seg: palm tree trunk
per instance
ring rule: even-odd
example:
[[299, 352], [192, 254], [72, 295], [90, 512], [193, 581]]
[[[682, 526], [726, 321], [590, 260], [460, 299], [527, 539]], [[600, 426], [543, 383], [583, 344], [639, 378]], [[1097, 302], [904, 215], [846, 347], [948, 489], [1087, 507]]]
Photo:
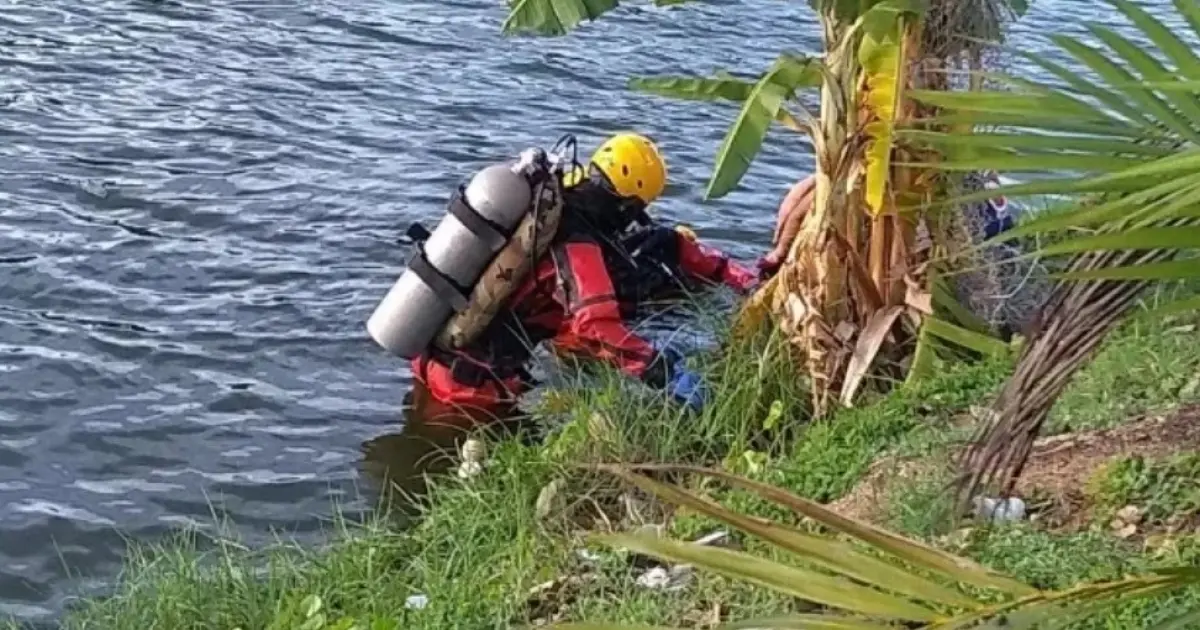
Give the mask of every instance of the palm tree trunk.
[[[1135, 306], [1139, 297], [1152, 282], [1144, 280], [1102, 280], [1080, 281], [1065, 280], [1059, 282], [1027, 332], [1028, 339], [1014, 371], [991, 407], [992, 415], [982, 426], [959, 461], [960, 474], [956, 482], [956, 500], [962, 510], [979, 491], [998, 492], [1000, 496], [1009, 496], [1027, 461], [1035, 441], [1055, 402], [1078, 370], [1086, 364], [1109, 333], [1121, 323]], [[1174, 258], [1178, 250], [1122, 250], [1088, 252], [1077, 256], [1070, 267], [1071, 271], [1097, 270], [1166, 261]], [[1191, 222], [1184, 220], [1167, 223], [1173, 225]]]

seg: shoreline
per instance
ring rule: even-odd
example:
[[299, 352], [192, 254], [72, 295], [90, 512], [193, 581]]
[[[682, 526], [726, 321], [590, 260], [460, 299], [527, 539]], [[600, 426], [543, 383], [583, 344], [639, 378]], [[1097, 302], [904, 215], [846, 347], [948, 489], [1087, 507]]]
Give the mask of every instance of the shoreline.
[[[363, 524], [337, 523], [327, 546], [306, 549], [287, 543], [257, 551], [224, 542], [203, 553], [195, 535], [183, 534], [162, 544], [135, 546], [111, 598], [86, 600], [64, 615], [64, 628], [304, 628], [312, 630], [518, 627], [550, 621], [601, 621], [710, 628], [713, 622], [801, 610], [796, 601], [700, 571], [676, 590], [650, 588], [637, 582], [647, 569], [642, 559], [582, 543], [586, 532], [656, 527], [676, 539], [696, 539], [726, 528], [629, 492], [610, 476], [578, 472], [580, 462], [673, 462], [720, 466], [821, 502], [845, 505], [871, 485], [871, 521], [968, 556], [1045, 589], [1152, 567], [1200, 562], [1200, 522], [1171, 533], [1148, 518], [1135, 536], [1112, 530], [1113, 513], [1129, 503], [1163, 521], [1179, 506], [1161, 505], [1161, 485], [1181, 470], [1200, 470], [1200, 449], [1182, 442], [1176, 454], [1139, 461], [1107, 458], [1081, 477], [1088, 510], [1069, 529], [1040, 520], [1035, 488], [1027, 501], [1036, 514], [1022, 523], [945, 531], [937, 470], [880, 474], [880, 465], [894, 457], [940, 462], [970, 430], [972, 408], [984, 405], [1011, 369], [1011, 359], [948, 364], [936, 377], [818, 423], [802, 425], [806, 400], [776, 343], [762, 339], [706, 364], [716, 393], [710, 407], [697, 419], [612, 373], [600, 372], [598, 381], [549, 391], [534, 412], [558, 427], [542, 445], [524, 445], [513, 439], [489, 443], [489, 461], [481, 474], [465, 481], [452, 475], [431, 483], [425, 515], [402, 532], [382, 514]], [[1122, 427], [1144, 414], [1166, 415], [1200, 396], [1200, 359], [1190, 349], [1200, 317], [1192, 315], [1161, 323], [1126, 322], [1056, 405], [1046, 437]], [[1182, 606], [1200, 607], [1200, 593], [1195, 589], [1161, 600], [1126, 604], [1082, 629], [1112, 623], [1137, 629]], [[712, 486], [708, 492], [731, 509], [771, 518], [785, 518], [779, 508], [749, 494]], [[751, 551], [779, 554], [734, 531], [731, 538]], [[1186, 487], [1171, 495], [1183, 503], [1194, 499]]]

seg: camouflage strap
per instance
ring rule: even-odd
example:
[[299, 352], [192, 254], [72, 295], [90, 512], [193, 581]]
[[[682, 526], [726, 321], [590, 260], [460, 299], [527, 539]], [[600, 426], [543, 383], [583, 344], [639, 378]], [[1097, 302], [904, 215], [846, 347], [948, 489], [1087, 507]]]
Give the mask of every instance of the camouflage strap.
[[535, 197], [538, 213], [531, 212], [524, 217], [504, 247], [494, 257], [476, 283], [469, 298], [469, 306], [452, 317], [439, 333], [436, 342], [439, 347], [448, 350], [461, 349], [475, 340], [487, 327], [521, 284], [550, 245], [556, 235], [563, 210], [563, 201], [557, 178], [551, 178], [535, 187]]

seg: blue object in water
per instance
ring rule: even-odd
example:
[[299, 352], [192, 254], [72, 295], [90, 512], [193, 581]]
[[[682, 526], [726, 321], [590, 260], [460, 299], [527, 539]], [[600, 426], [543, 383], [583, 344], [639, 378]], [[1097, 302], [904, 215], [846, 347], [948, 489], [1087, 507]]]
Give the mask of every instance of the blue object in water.
[[700, 413], [703, 409], [708, 397], [707, 388], [700, 374], [684, 369], [677, 369], [668, 384], [672, 396], [678, 401], [692, 408], [695, 412]]
[[689, 369], [686, 364], [684, 355], [671, 343], [657, 340], [653, 345], [660, 356], [669, 366], [666, 388], [673, 398], [681, 403], [689, 406], [698, 413], [703, 409], [708, 397], [708, 391], [701, 375]]

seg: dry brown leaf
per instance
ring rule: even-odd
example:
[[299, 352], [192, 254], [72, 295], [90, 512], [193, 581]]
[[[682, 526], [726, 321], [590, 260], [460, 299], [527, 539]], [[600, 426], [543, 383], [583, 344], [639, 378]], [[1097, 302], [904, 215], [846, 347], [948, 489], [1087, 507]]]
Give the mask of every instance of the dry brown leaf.
[[888, 333], [903, 310], [899, 305], [875, 313], [867, 323], [856, 345], [847, 370], [841, 394], [841, 403], [846, 407], [851, 407], [854, 395], [883, 344]]
[[932, 300], [932, 295], [930, 292], [906, 282], [907, 285], [906, 290], [905, 303], [914, 309], [926, 315], [933, 315]]

